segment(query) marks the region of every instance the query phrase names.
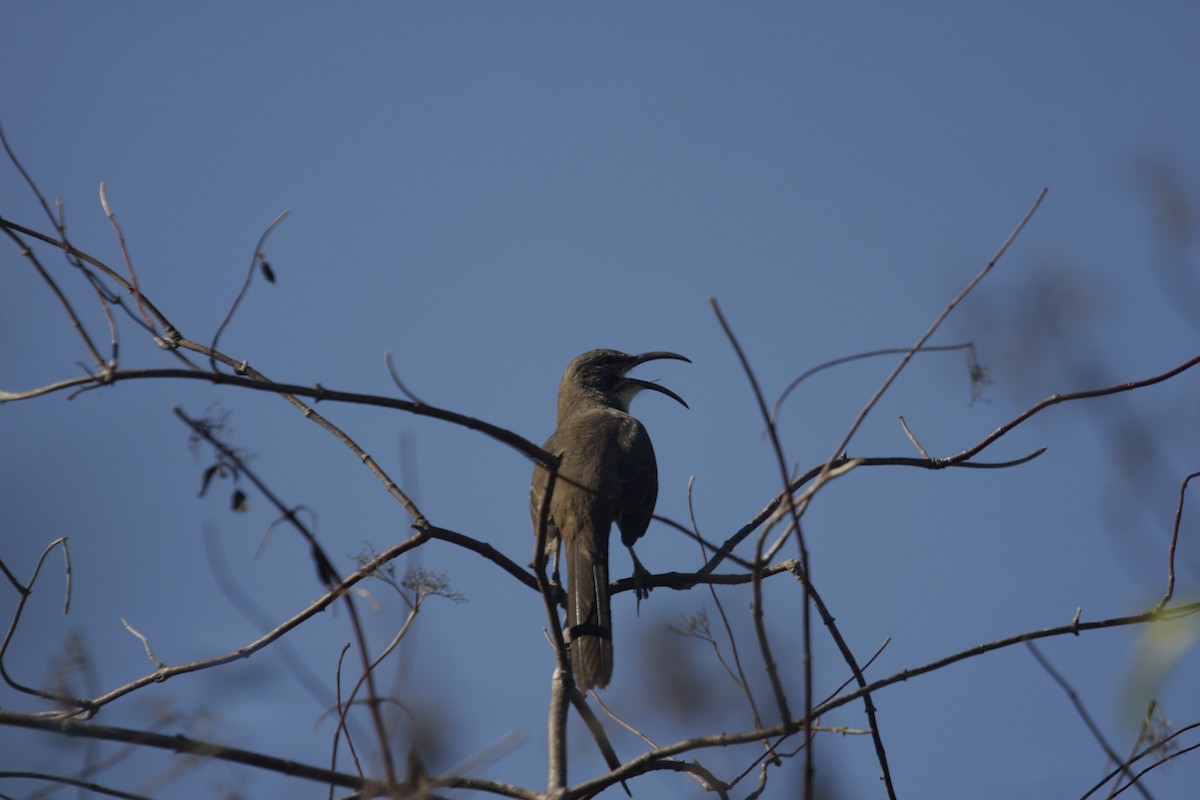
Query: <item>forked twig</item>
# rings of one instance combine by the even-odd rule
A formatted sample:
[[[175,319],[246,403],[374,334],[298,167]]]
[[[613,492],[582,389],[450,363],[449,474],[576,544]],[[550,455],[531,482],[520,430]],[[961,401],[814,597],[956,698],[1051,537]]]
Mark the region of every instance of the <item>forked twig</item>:
[[[803,372],[786,386],[772,408],[771,421],[777,424],[783,404],[793,391],[805,380],[827,369],[860,360],[888,355],[901,355],[909,352],[909,348],[886,348],[844,356],[824,362]],[[982,375],[986,376],[986,369],[979,365],[975,355],[975,345],[971,342],[951,345],[934,345],[922,347],[920,352],[925,353],[968,349],[969,369],[973,384],[977,383],[976,376]]]
[[[859,413],[816,478],[813,486],[799,502],[794,501],[790,492],[790,478],[773,421],[748,362],[714,300],[710,300],[718,319],[735,350],[752,387],[776,454],[776,460],[783,476],[787,510],[792,519],[791,529],[796,532],[800,556],[798,577],[804,585],[806,599],[802,618],[804,643],[805,673],[805,711],[803,723],[811,736],[812,710],[811,663],[811,643],[809,637],[809,597],[818,608],[823,620],[860,686],[885,784],[891,798],[895,797],[885,752],[864,676],[811,581],[811,574],[800,519],[810,500],[827,480],[832,469],[867,416],[907,364],[925,344],[949,314],[993,268],[1035,213],[1047,191],[1043,189],[1027,212],[986,265],[946,306],[917,342],[905,355]],[[807,798],[812,794],[812,743],[806,751],[805,785]],[[778,699],[781,690],[772,674],[773,666],[764,633],[760,633],[760,641]],[[755,581],[756,621],[761,598],[760,586]],[[756,569],[762,553],[762,535],[756,547]]]
[[[276,217],[267,227],[261,235],[256,245],[250,266],[243,284],[223,321],[214,334],[209,350],[215,353],[218,349],[218,342],[223,332],[231,321],[238,307],[248,292],[252,279],[257,267],[261,264],[265,266],[266,263],[262,253],[262,249],[267,239],[273,231],[288,215],[291,211],[285,210]],[[217,359],[210,353],[210,367],[213,372],[217,372]]]
[[[738,645],[726,612],[715,587],[709,584],[709,592],[720,617],[731,652],[736,672],[726,667],[745,697],[750,710],[752,720],[756,727],[763,727],[762,718],[752,692],[741,661]],[[689,515],[696,540],[699,543],[701,558],[707,560],[709,547],[699,532],[693,501],[693,489],[695,478],[691,476],[688,482],[688,491],[687,495]],[[773,747],[765,737],[763,743],[766,755],[772,753]],[[712,642],[720,662],[725,665],[715,641]]]
[[[957,306],[987,275],[995,266],[1010,247],[1036,212],[1049,189],[1043,188],[1036,197],[1035,201],[981,271],[946,305],[926,331],[909,350],[861,410],[829,459],[830,463],[843,452],[867,416],[911,360],[924,346],[949,315]]]
[[[129,284],[132,288],[135,299],[136,306],[145,324],[157,340],[158,336],[157,328],[143,304],[142,295],[137,276],[123,232],[108,201],[105,181],[101,181],[99,188],[99,194],[102,208],[117,236],[121,254],[125,262],[129,278]]]
[[[1106,784],[1125,771],[1133,764],[1150,754],[1161,749],[1164,745],[1181,735],[1192,730],[1200,729],[1200,721],[1182,727],[1163,739],[1155,742],[1127,759],[1100,779],[1097,783],[1081,796],[1079,800],[1086,800],[1098,791]],[[1148,772],[1167,762],[1172,758],[1200,748],[1200,744],[1196,744],[1173,753],[1159,760],[1135,774],[1131,783],[1116,792],[1118,794],[1137,781]]]
[[[1113,763],[1121,764],[1122,760],[1093,719],[1074,688],[1070,683],[1048,660],[1033,641],[1026,641],[1025,645],[1039,664],[1064,692],[1080,717],[1096,741]],[[1144,788],[1139,785],[1139,790],[1147,800],[1151,800],[1151,794]],[[1132,778],[1134,773],[1126,766],[1125,773]]]
[[[68,537],[64,536],[51,542],[44,548],[35,565],[32,574],[26,583],[21,583],[1,560],[0,569],[20,596],[3,639],[0,643],[0,675],[6,683],[16,691],[60,704],[91,710],[93,706],[87,701],[68,697],[25,686],[14,679],[8,674],[5,658],[21,620],[24,611],[46,559],[52,550],[61,546],[64,554],[65,566],[65,586],[64,615],[69,611],[72,583],[72,572],[69,556]]]
[[[234,465],[277,510],[281,516],[304,538],[317,567],[317,571],[327,588],[336,591],[341,582],[336,569],[314,534],[297,516],[294,509],[286,505],[245,462],[235,450],[217,437],[211,426],[192,419],[177,406],[173,412],[199,437],[208,442],[230,463]],[[383,720],[373,674],[375,667],[399,641],[399,637],[374,661],[369,657],[363,626],[351,593],[345,591],[342,595],[350,619],[363,672],[350,697],[351,703],[361,684],[367,687],[368,711],[375,729],[389,786],[396,782],[395,768],[385,724]],[[401,637],[411,623],[415,610],[402,628]],[[159,663],[160,671],[165,666]]]

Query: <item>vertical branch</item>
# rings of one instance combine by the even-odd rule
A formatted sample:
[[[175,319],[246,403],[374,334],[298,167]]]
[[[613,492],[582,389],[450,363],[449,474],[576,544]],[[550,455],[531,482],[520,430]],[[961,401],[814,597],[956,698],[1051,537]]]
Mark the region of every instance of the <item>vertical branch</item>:
[[[749,378],[779,464],[784,483],[783,499],[788,503],[787,510],[796,531],[800,560],[794,572],[805,590],[804,640],[805,662],[805,713],[803,722],[808,740],[805,777],[806,797],[812,796],[814,774],[812,750],[812,684],[810,622],[811,604],[815,606],[844,660],[850,668],[858,685],[865,690],[867,684],[861,668],[839,629],[833,616],[812,583],[800,519],[812,496],[821,486],[818,480],[798,502],[792,495],[791,483],[778,434],[756,380],[743,353],[713,297],[709,299],[721,325],[736,351]],[[863,695],[864,710],[870,723],[872,737],[884,784],[890,799],[895,800],[896,796],[871,694],[866,691]],[[757,538],[754,565],[755,625],[760,625],[761,569],[766,532]],[[822,474],[829,476],[835,457],[823,467]],[[845,468],[853,468],[855,462],[850,462]],[[764,630],[759,639],[766,636]]]
[[[1175,584],[1175,557],[1179,532],[1184,505],[1186,489],[1193,478],[1200,477],[1200,472],[1196,472],[1185,477],[1181,484],[1168,555],[1168,575],[1166,592],[1157,605],[1155,610],[1162,610],[1172,598]]]
[[[346,642],[339,654],[335,674],[335,686],[336,690],[335,707],[338,712],[338,725],[335,729],[331,744],[330,767],[331,772],[337,767],[338,745],[339,737],[344,734],[347,747],[357,772],[361,779],[365,777],[353,738],[347,724],[349,705],[343,702],[341,675],[345,657],[352,644]],[[335,787],[332,781],[329,786],[328,799],[332,800]]]
[[[858,414],[807,492],[798,502],[792,495],[791,484],[773,420],[748,362],[713,297],[709,300],[727,337],[734,348],[751,385],[775,452],[784,483],[784,498],[797,536],[800,559],[797,577],[805,586],[804,640],[806,697],[804,724],[811,737],[811,654],[808,633],[809,602],[815,603],[824,622],[861,688],[866,688],[865,678],[853,655],[812,583],[800,519],[815,494],[831,476],[833,467],[867,416],[907,364],[929,339],[953,310],[995,266],[1038,209],[1048,190],[1043,188],[1029,209],[982,270],[950,301],[926,331],[909,350]],[[874,705],[869,692],[865,692],[863,697],[884,782],[890,797],[895,797],[886,755],[878,729]],[[756,546],[754,582],[755,600],[755,625],[760,625],[761,578],[760,573],[764,533]],[[812,752],[811,742],[806,753],[806,796],[811,796],[811,779]],[[759,633],[764,646],[764,654],[768,653],[764,635]]]
[[[552,676],[548,721],[548,780],[547,787],[549,792],[561,791],[566,785],[567,775],[566,730],[569,694],[573,684],[573,679],[561,663],[556,666]]]
[[[564,789],[567,779],[566,726],[570,695],[575,686],[558,611],[556,586],[552,586],[546,573],[549,512],[553,493],[558,476],[559,460],[555,454],[553,463],[545,465],[545,486],[538,512],[533,563],[538,589],[544,603],[549,625],[548,637],[554,650],[556,665],[552,676],[548,723],[548,791],[554,792]]]
[[[804,576],[804,594],[802,614],[804,705],[803,723],[808,744],[805,755],[805,798],[812,797],[815,769],[814,765],[812,727],[813,688],[811,636],[811,599],[808,556],[793,496],[789,490],[791,481],[782,447],[763,394],[751,367],[740,345],[723,315],[715,298],[710,296],[709,301],[725,334],[735,351],[750,384],[761,415],[766,424],[781,475],[788,505],[797,533],[800,555],[800,568]],[[778,707],[784,722],[788,723],[792,718],[781,682],[778,676],[765,628],[763,613],[762,577],[764,536],[757,539],[753,569],[754,623]]]

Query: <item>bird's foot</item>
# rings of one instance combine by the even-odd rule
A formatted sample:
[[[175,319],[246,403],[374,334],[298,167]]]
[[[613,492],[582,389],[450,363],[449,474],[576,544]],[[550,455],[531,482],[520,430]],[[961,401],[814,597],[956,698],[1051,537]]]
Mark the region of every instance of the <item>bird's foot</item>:
[[[637,599],[637,610],[640,615],[640,602],[648,598],[652,588],[646,584],[652,573],[643,566],[637,557],[632,548],[630,548],[630,552],[634,566],[633,578],[635,590],[635,595]]]

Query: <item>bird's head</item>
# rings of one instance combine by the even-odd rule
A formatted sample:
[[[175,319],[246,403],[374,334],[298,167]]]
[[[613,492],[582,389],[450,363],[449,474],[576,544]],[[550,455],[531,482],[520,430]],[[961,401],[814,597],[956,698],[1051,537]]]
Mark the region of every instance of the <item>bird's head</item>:
[[[609,349],[600,349],[587,352],[575,358],[568,366],[563,377],[560,396],[581,393],[604,404],[628,413],[631,400],[643,389],[653,390],[667,395],[686,407],[687,403],[677,394],[659,384],[627,376],[627,372],[634,367],[651,360],[666,359],[680,360],[690,363],[690,359],[674,353],[658,351],[632,355]]]

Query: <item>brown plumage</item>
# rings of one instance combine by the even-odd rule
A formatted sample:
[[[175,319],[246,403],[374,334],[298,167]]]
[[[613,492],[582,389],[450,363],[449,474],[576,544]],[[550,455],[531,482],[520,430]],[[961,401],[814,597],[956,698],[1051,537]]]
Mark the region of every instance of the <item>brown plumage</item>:
[[[625,376],[629,368],[653,359],[689,360],[674,353],[652,352],[634,356],[611,350],[593,350],[574,359],[564,373],[558,396],[557,428],[542,448],[562,458],[550,505],[547,551],[555,555],[561,543],[567,564],[567,605],[566,632],[576,685],[583,691],[608,685],[613,670],[612,629],[608,584],[608,541],[612,522],[617,522],[624,543],[629,549],[645,533],[656,503],[658,483],[656,461],[650,438],[641,423],[629,414],[629,403],[643,389],[665,393],[687,407],[680,396],[656,384]],[[546,480],[545,469],[535,466],[531,489],[531,514],[536,531]],[[642,569],[634,555],[636,578]]]

